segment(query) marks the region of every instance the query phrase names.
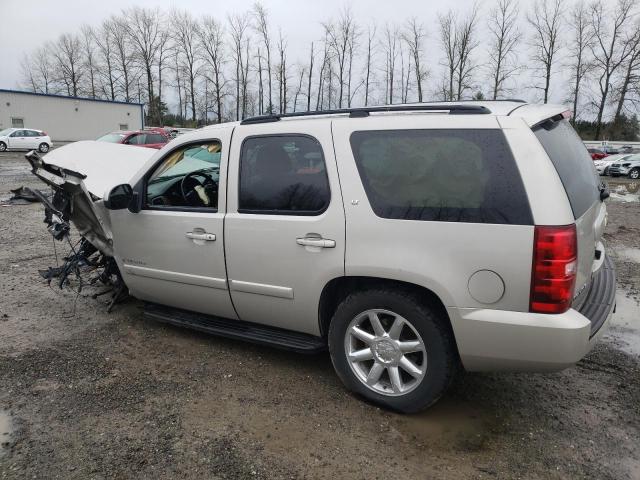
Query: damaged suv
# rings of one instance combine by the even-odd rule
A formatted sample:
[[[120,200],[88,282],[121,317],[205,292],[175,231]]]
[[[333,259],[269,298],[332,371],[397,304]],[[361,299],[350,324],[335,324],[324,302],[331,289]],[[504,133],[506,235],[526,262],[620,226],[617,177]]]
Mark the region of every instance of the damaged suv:
[[[28,155],[34,173],[54,189],[53,201],[45,200],[49,229],[60,238],[67,234],[70,221],[130,295],[145,301],[145,316],[215,334],[306,352],[328,349],[337,373],[349,389],[383,406],[410,413],[430,406],[444,393],[460,366],[470,371],[555,371],[580,361],[601,334],[614,309],[615,273],[602,241],[607,215],[604,200],[609,194],[596,173],[588,152],[568,122],[564,107],[505,101],[405,105],[265,116],[203,128],[173,140],[158,152],[84,141],[59,148],[42,160],[35,151]]]

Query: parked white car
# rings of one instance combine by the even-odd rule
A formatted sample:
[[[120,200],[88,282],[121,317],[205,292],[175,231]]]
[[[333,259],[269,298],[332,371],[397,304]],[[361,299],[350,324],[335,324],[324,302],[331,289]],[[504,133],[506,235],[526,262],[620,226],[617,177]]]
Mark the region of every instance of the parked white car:
[[[15,128],[10,128],[0,131],[0,152],[8,150],[37,150],[42,153],[47,153],[53,145],[49,136],[43,131],[35,129]]]
[[[615,272],[602,240],[606,219],[606,187],[600,182],[588,152],[569,123],[566,107],[503,101],[369,107],[327,112],[271,115],[203,128],[175,139],[158,151],[98,142],[77,142],[52,151],[43,161],[36,152],[28,155],[34,174],[56,190],[51,202],[43,197],[50,232],[63,239],[72,221],[84,239],[71,257],[81,265],[104,266],[105,275],[146,303],[145,314],[150,318],[219,335],[306,352],[328,349],[338,376],[350,390],[381,405],[404,412],[414,412],[432,405],[447,389],[460,366],[470,371],[552,371],[566,368],[583,358],[603,332],[615,306]],[[95,261],[85,261],[86,255],[98,255]]]
[[[634,155],[632,154],[615,154],[606,157],[602,159],[594,161],[594,165],[599,175],[604,176],[609,175],[609,167],[616,162],[620,162]]]

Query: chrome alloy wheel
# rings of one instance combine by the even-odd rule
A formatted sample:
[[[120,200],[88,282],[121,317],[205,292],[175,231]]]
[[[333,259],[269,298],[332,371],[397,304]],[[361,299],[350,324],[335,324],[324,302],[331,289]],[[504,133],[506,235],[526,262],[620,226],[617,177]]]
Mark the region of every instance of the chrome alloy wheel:
[[[396,313],[382,309],[371,309],[361,313],[350,322],[345,334],[344,347],[348,363],[359,380],[370,389],[377,393],[390,396],[404,395],[416,388],[424,378],[427,368],[427,355],[423,340],[411,323]]]

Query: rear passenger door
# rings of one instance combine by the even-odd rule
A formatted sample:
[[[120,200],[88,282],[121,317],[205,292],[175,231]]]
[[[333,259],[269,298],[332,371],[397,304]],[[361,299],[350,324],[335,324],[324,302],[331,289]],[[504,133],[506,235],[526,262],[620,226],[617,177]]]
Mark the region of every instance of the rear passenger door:
[[[332,142],[330,123],[310,121],[284,121],[276,123],[241,126],[234,130],[228,186],[228,208],[225,220],[225,247],[230,291],[239,319],[319,335],[318,307],[322,289],[331,279],[344,275],[345,228],[344,212]]]

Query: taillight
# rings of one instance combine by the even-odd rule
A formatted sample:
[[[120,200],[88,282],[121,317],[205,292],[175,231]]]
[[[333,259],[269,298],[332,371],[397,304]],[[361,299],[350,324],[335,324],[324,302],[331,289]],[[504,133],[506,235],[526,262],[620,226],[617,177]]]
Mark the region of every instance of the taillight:
[[[574,224],[566,226],[536,226],[534,236],[533,261],[530,300],[530,312],[554,314],[566,312],[571,305],[573,297],[577,270],[577,245],[576,228]]]
[[[41,136],[47,136],[47,133],[43,131],[41,132]]]

